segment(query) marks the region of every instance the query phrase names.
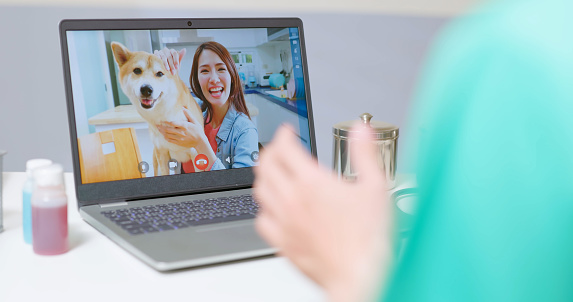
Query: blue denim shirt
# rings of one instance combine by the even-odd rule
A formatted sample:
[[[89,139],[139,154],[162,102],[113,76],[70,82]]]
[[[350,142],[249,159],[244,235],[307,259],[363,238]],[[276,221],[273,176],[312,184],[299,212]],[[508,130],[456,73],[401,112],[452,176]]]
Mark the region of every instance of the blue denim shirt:
[[[258,164],[258,132],[256,127],[252,121],[243,113],[239,112],[231,105],[224,118],[216,137],[217,147],[216,154],[217,158],[210,171],[234,168],[250,167]]]

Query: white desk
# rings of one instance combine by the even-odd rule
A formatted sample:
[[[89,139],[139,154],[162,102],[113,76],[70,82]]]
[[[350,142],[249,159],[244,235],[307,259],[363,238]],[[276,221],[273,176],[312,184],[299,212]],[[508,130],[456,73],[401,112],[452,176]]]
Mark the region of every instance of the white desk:
[[[169,273],[160,273],[149,267],[105,237],[81,219],[77,210],[71,172],[65,175],[68,195],[70,250],[66,254],[55,256],[41,256],[34,254],[32,247],[24,242],[22,226],[22,188],[26,174],[22,172],[3,173],[3,188],[4,232],[0,234],[0,302],[21,301],[200,301],[325,301],[322,290],[299,272],[283,257],[274,257],[196,269],[183,270]]]

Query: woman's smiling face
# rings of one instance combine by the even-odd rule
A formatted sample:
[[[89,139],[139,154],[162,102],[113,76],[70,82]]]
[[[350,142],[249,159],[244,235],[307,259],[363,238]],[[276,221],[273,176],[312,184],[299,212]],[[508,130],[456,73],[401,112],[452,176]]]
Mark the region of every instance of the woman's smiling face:
[[[227,66],[217,54],[211,50],[205,49],[200,55],[198,61],[198,78],[201,89],[208,102],[214,106],[222,106],[227,102],[231,89],[231,78]]]

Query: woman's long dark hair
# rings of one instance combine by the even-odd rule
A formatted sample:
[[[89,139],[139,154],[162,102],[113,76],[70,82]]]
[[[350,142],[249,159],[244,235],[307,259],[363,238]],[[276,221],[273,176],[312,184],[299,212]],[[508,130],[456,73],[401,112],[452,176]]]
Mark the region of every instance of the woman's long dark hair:
[[[200,54],[206,49],[212,51],[219,56],[224,63],[225,63],[231,77],[231,89],[229,95],[229,99],[230,105],[234,106],[237,111],[245,114],[250,120],[250,116],[245,101],[243,90],[238,72],[234,62],[228,50],[222,45],[213,41],[202,43],[197,49],[193,59],[192,68],[189,81],[193,93],[203,101],[201,108],[203,112],[207,109],[207,115],[205,121],[205,125],[211,121],[213,114],[212,105],[208,102],[201,89],[198,78],[198,68],[199,70],[198,62]]]

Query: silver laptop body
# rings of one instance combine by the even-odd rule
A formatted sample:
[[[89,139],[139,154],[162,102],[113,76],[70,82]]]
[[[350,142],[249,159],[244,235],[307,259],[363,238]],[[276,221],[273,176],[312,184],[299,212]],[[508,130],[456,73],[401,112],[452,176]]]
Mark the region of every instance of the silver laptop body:
[[[292,125],[311,154],[316,157],[316,152],[302,21],[296,18],[270,18],[266,19],[132,19],[110,20],[64,20],[59,23],[76,192],[79,211],[83,219],[103,234],[156,270],[166,271],[271,255],[276,251],[267,245],[255,232],[254,221],[258,209],[250,194],[254,177],[252,167],[233,168],[233,154],[223,154],[220,159],[225,165],[226,169],[193,173],[182,173],[183,164],[173,160],[169,164],[169,175],[155,176],[153,156],[153,145],[146,120],[141,117],[121,88],[118,64],[115,60],[111,46],[112,42],[119,42],[133,51],[144,51],[149,53],[166,47],[177,50],[186,49],[187,53],[181,62],[180,77],[188,86],[193,54],[198,46],[208,41],[218,42],[230,52],[241,79],[241,84],[251,119],[257,130],[259,149],[263,149],[279,126],[284,122]],[[258,160],[258,151],[251,154],[255,165]],[[198,102],[202,102],[199,96],[193,95]]]

